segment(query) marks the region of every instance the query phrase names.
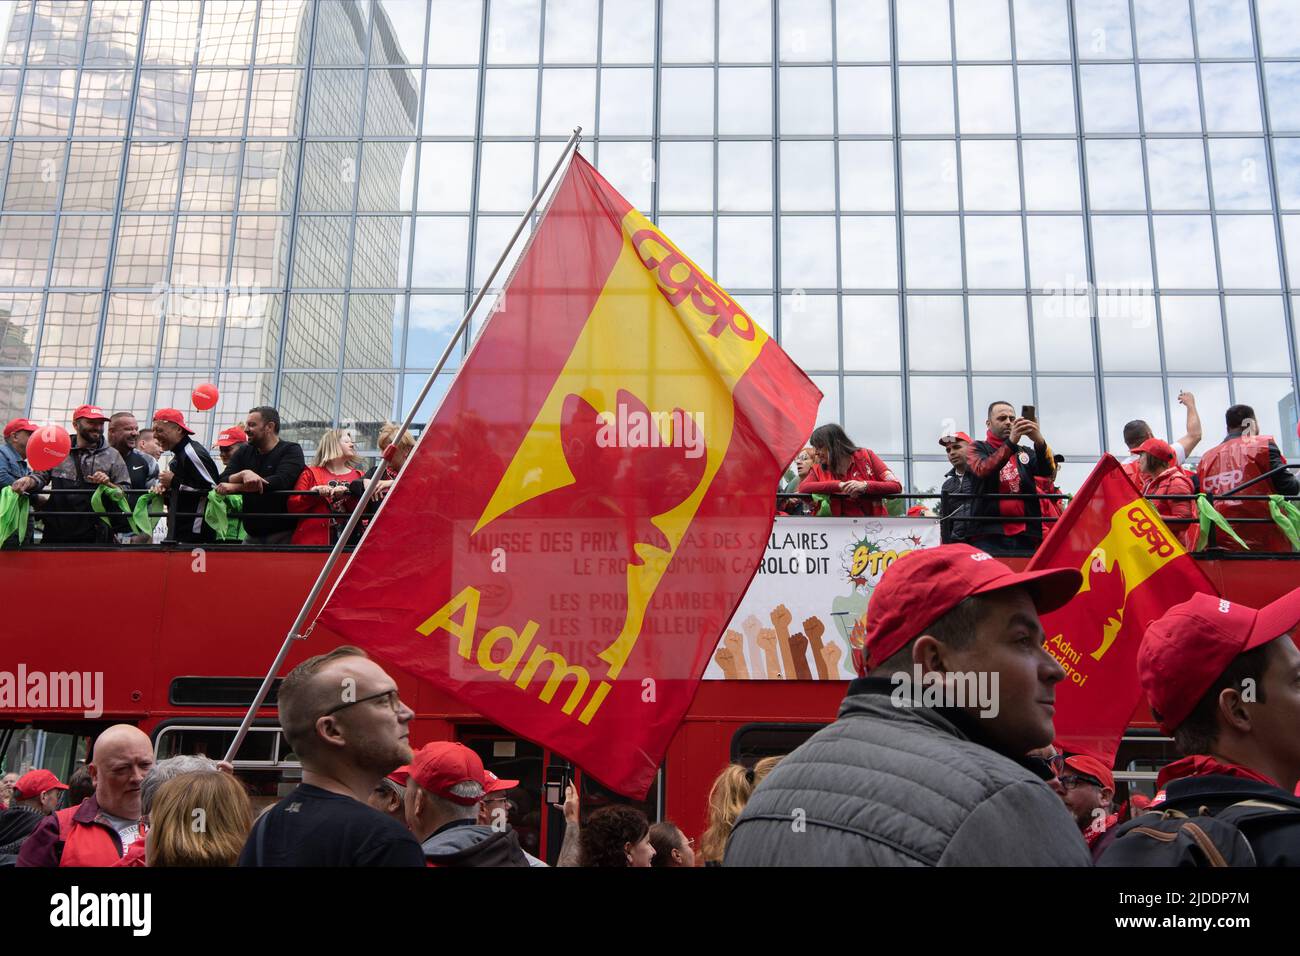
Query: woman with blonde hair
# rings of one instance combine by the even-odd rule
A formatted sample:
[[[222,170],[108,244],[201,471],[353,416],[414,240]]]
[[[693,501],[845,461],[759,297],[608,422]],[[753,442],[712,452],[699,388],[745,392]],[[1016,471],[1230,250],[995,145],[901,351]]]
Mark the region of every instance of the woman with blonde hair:
[[[252,805],[245,787],[231,774],[218,771],[197,771],[179,775],[164,783],[157,791],[150,809],[150,825],[146,847],[146,865],[150,867],[230,867],[235,865],[246,841],[253,822]]]
[[[318,443],[315,458],[300,474],[294,491],[311,493],[290,495],[287,505],[288,512],[309,515],[333,514],[337,516],[328,521],[318,517],[300,520],[291,540],[294,545],[330,545],[336,540],[358,499],[350,493],[349,484],[364,475],[359,467],[364,461],[357,456],[353,436],[345,430],[331,429],[324,433]]]
[[[701,855],[706,866],[721,865],[733,827],[755,789],[765,776],[777,766],[783,756],[768,756],[757,761],[751,769],[736,763],[731,764],[720,773],[710,790],[708,810],[708,826],[701,840]]]

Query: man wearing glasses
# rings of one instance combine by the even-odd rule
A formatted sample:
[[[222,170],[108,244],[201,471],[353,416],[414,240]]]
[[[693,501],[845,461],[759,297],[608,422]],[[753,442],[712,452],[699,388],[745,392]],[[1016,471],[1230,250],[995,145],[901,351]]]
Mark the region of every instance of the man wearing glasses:
[[[240,866],[424,866],[420,846],[405,826],[368,805],[367,800],[384,776],[412,759],[408,738],[413,712],[401,702],[395,681],[359,648],[344,646],[302,662],[288,674],[278,692],[279,718],[284,735],[303,766],[302,784],[258,819],[239,858]]]
[[[1063,790],[1062,798],[1074,817],[1090,848],[1118,819],[1117,814],[1111,812],[1115,789],[1113,773],[1100,759],[1086,755],[1073,755],[1065,758],[1059,782]]]

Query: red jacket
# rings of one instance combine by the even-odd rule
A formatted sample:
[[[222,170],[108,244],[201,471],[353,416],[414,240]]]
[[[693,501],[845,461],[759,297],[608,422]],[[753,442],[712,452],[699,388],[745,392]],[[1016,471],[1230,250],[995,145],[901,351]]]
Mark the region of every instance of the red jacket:
[[[1270,436],[1232,436],[1208,451],[1201,460],[1197,469],[1202,490],[1211,495],[1224,494],[1272,469],[1271,447],[1276,448]],[[1234,523],[1234,518],[1270,518],[1267,496],[1280,492],[1272,479],[1265,479],[1243,490],[1240,494],[1258,497],[1214,501],[1214,506],[1232,525],[1234,530],[1253,551],[1272,551],[1288,553],[1292,550],[1289,541],[1274,523]],[[1227,534],[1216,534],[1216,546],[1229,551],[1241,551],[1240,547]],[[1284,476],[1278,484],[1289,485],[1295,481]]]
[[[331,509],[330,503],[320,496],[306,495],[289,496],[287,508],[290,513],[305,514],[328,514],[332,512],[343,515],[343,521],[355,505],[357,499],[346,495]],[[320,466],[308,465],[301,473],[295,485],[296,491],[309,491],[314,487],[334,481],[346,488],[353,480],[364,477],[364,473],[355,468],[345,473],[335,474]],[[334,522],[316,518],[299,521],[292,538],[292,543],[298,545],[331,545],[333,540],[329,529]]]
[[[1180,466],[1175,465],[1166,469],[1154,478],[1143,477],[1141,486],[1143,496],[1176,495],[1190,496],[1185,500],[1153,500],[1151,504],[1162,518],[1194,518],[1197,512],[1191,496],[1194,490],[1191,475]],[[1194,544],[1200,528],[1196,522],[1171,523],[1170,528],[1188,548]]]
[[[815,465],[799,485],[799,493],[807,493],[837,495],[843,481],[867,481],[867,491],[859,498],[830,497],[830,505],[832,516],[887,516],[888,512],[880,495],[901,493],[902,484],[884,462],[871,449],[859,448],[854,452],[848,470],[842,475],[835,475],[820,465]]]
[[[113,867],[123,855],[120,837],[112,825],[102,816],[94,795],[85,798],[80,805],[59,810],[48,816],[24,842],[17,861],[17,866],[48,867]]]

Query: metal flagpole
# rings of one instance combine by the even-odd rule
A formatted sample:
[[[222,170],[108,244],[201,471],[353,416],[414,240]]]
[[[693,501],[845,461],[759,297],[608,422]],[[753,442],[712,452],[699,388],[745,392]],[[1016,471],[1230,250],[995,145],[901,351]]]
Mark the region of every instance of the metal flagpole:
[[[351,514],[304,602],[279,651],[248,710],[224,759],[232,763],[258,711],[264,702],[276,675],[282,666],[294,641],[306,638],[300,632],[328,577],[338,560],[379,484],[377,470],[375,479],[365,484],[363,495]],[[427,395],[499,271],[544,195],[580,137],[582,129],[579,125],[574,131],[557,161],[529,205],[489,275],[478,291],[433,370],[430,374],[392,441],[392,446],[396,446],[407,432]]]

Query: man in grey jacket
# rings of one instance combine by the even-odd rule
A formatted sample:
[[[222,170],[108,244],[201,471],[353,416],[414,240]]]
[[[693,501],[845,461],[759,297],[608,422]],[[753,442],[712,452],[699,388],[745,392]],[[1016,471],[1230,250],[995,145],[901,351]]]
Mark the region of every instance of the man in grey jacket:
[[[1051,776],[1046,763],[1023,755],[1053,741],[1054,686],[1065,674],[1045,650],[1039,614],[1064,606],[1081,585],[1081,574],[1071,568],[1017,574],[991,556],[967,545],[955,544],[911,553],[888,569],[872,595],[864,649],[853,649],[860,678],[851,684],[836,721],[791,753],[759,785],[735,826],[725,857],[726,866],[1087,866],[1091,862],[1085,843],[1062,801],[1043,781]]]

